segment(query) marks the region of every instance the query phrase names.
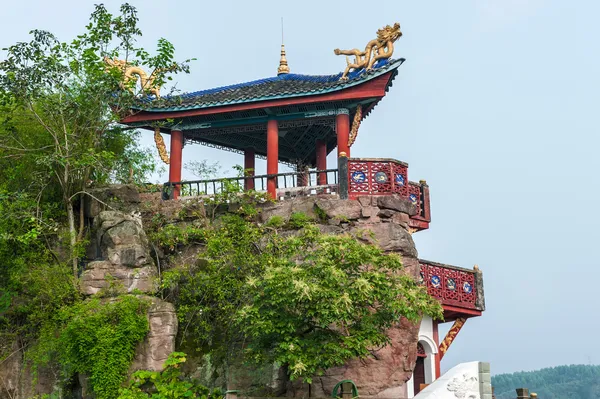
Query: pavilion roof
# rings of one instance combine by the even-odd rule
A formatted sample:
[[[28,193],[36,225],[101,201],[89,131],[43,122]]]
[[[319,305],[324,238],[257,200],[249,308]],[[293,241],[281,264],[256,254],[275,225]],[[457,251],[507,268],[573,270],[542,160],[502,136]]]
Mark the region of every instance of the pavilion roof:
[[[351,72],[345,81],[340,80],[342,73],[331,75],[305,75],[288,73],[253,81],[182,94],[175,96],[167,96],[158,101],[141,101],[136,108],[148,112],[164,112],[190,110],[276,99],[316,95],[335,92],[358,85],[391,71],[395,71],[405,60],[401,58],[396,60],[380,60],[370,72],[363,69]]]

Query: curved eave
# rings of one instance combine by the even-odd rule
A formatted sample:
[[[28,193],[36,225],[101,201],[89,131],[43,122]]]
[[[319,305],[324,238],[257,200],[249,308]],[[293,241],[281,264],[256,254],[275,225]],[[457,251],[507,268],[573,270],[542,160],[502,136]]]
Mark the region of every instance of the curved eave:
[[[181,118],[204,115],[242,111],[262,108],[279,107],[291,105],[361,99],[371,98],[380,99],[385,95],[397,73],[397,69],[402,63],[403,59],[382,71],[377,71],[366,79],[360,79],[336,88],[321,92],[316,92],[292,94],[267,98],[253,99],[249,101],[245,100],[223,104],[206,106],[190,109],[168,109],[160,108],[143,110],[124,118],[121,122],[125,124],[139,122],[163,120],[169,118]]]

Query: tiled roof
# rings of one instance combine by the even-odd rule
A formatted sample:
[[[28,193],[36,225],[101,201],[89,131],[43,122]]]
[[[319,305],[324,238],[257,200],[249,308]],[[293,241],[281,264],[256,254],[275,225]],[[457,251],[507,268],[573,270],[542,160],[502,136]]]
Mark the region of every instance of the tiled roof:
[[[380,60],[371,71],[360,70],[351,72],[348,76],[348,80],[340,81],[341,73],[334,75],[315,75],[283,74],[273,77],[237,84],[183,94],[171,97],[164,97],[159,101],[142,101],[148,105],[140,104],[139,108],[148,111],[175,111],[204,108],[266,100],[321,94],[336,91],[357,85],[365,82],[390,71],[397,69],[405,60],[401,58],[397,60]]]

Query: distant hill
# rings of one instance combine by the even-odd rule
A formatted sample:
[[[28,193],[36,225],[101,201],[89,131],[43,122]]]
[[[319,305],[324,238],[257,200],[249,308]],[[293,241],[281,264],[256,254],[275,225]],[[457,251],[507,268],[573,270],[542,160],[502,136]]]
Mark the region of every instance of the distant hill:
[[[515,388],[529,388],[530,392],[534,392],[538,394],[538,399],[596,399],[600,398],[600,366],[578,365],[572,365],[570,366],[561,366],[528,372],[518,372],[510,374],[503,374],[492,377],[492,384],[494,388],[497,399],[512,399],[516,398]]]

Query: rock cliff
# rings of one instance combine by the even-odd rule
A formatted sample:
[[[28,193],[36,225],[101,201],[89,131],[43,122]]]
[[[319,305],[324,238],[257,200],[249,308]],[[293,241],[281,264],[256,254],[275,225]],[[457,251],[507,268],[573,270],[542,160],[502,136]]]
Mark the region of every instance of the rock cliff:
[[[103,292],[112,295],[140,295],[151,301],[148,317],[150,330],[145,340],[138,347],[131,371],[139,369],[159,370],[170,353],[176,349],[177,319],[174,306],[156,297],[158,269],[153,258],[165,256],[151,248],[143,226],[159,214],[173,223],[197,223],[200,218],[207,224],[205,208],[201,201],[161,201],[159,194],[139,194],[130,186],[118,186],[105,191],[99,190],[94,195],[103,202],[89,202],[85,214],[93,224],[88,260],[80,279],[80,289],[83,295],[88,296]],[[352,233],[366,241],[375,243],[386,251],[402,255],[405,271],[415,279],[418,275],[417,251],[408,227],[409,217],[417,212],[414,206],[406,200],[396,196],[376,197],[365,196],[354,200],[341,200],[333,195],[322,195],[263,204],[259,208],[258,223],[265,223],[275,216],[287,221],[294,212],[301,212],[315,220],[323,232],[333,234]],[[348,378],[355,382],[362,397],[406,397],[405,383],[409,380],[415,363],[419,325],[400,319],[397,326],[388,331],[392,344],[382,348],[373,348],[370,358],[350,361],[346,365],[329,370],[322,376],[314,379],[309,394],[314,397],[329,397],[336,383]],[[23,388],[27,384],[21,372],[24,366],[21,354],[11,357],[0,364],[0,391],[10,392],[9,397],[24,398],[33,393],[50,393],[54,382],[54,377],[41,375],[36,389]],[[292,397],[308,396],[308,384],[287,381],[285,374],[276,368],[263,374],[260,382],[246,376],[228,382],[229,388],[243,390],[265,384],[271,394]],[[183,261],[185,256],[193,257],[194,251],[185,248],[181,254],[172,258],[171,262]]]
[[[376,244],[386,251],[400,254],[403,259],[404,271],[416,279],[419,273],[418,254],[408,226],[409,217],[416,213],[413,203],[396,196],[377,197],[373,196],[360,197],[356,200],[341,200],[333,196],[315,197],[302,197],[292,200],[263,206],[260,218],[264,223],[274,216],[279,216],[287,220],[293,212],[303,212],[319,221],[322,230],[332,234],[367,232],[368,234],[355,234],[368,241]],[[419,325],[401,319],[397,326],[388,331],[392,344],[382,348],[374,348],[370,358],[350,361],[344,366],[328,370],[325,375],[314,379],[309,391],[312,397],[329,397],[336,384],[341,380],[350,379],[356,384],[361,397],[392,397],[401,398],[406,396],[406,383],[410,377],[415,364]],[[287,383],[287,387],[279,390],[286,390],[286,396],[308,396],[308,385]],[[281,382],[280,378],[273,382]]]

